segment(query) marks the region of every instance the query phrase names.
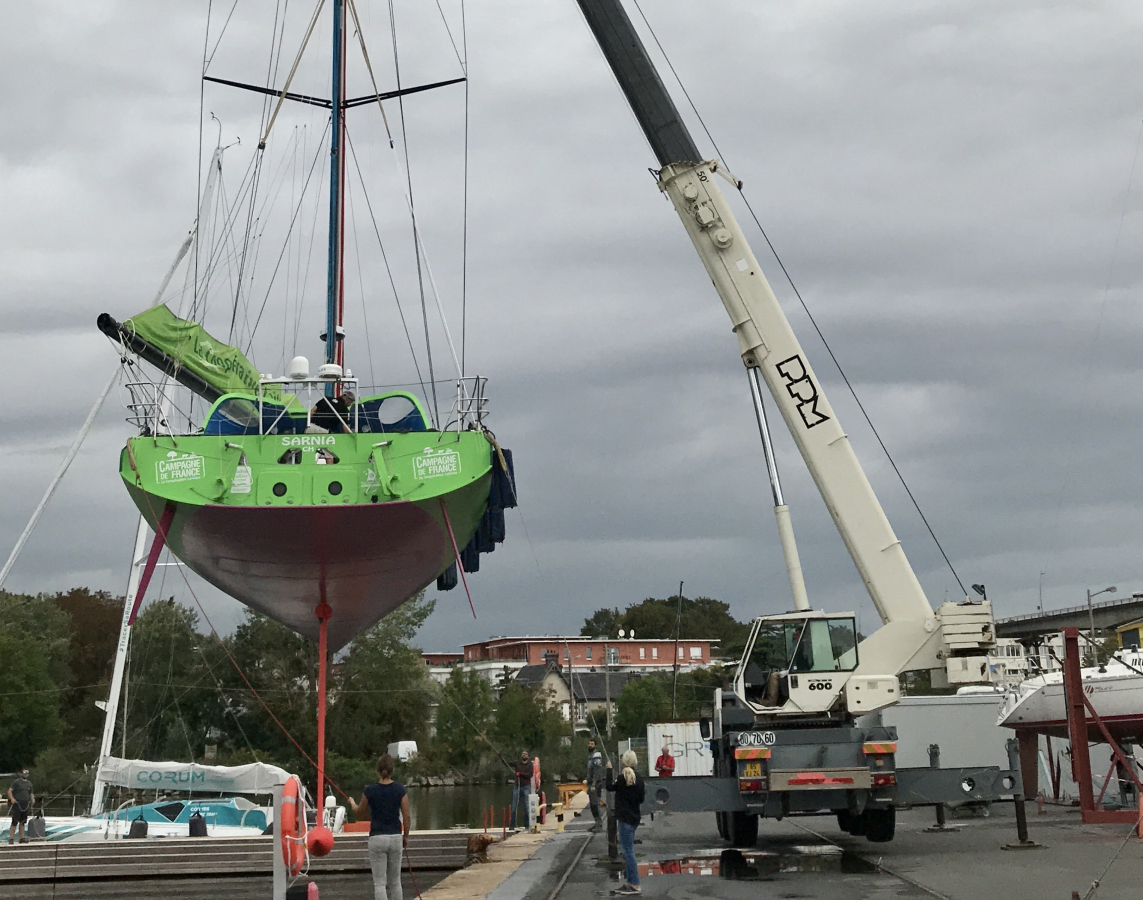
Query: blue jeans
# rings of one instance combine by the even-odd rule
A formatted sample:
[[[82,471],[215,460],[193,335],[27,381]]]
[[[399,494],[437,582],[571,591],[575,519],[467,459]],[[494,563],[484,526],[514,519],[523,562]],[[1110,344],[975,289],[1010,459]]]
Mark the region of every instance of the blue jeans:
[[[622,821],[617,822],[618,830],[618,837],[620,845],[624,854],[626,866],[626,879],[628,884],[635,886],[640,884],[638,869],[634,848],[634,837],[637,826]]]
[[[517,825],[517,810],[522,803],[524,809],[523,821],[527,824],[528,831],[532,826],[530,808],[530,798],[533,792],[532,784],[530,783],[524,786],[513,786],[512,801],[509,828],[515,828]]]

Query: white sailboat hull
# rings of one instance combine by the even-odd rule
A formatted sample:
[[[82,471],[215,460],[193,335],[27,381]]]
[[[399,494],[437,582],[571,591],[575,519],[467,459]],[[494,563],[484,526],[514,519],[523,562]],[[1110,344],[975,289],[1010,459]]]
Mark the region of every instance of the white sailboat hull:
[[[1113,657],[1104,667],[1085,667],[1081,671],[1084,692],[1107,729],[1115,739],[1143,739],[1143,653],[1126,651],[1122,655],[1122,661]],[[1060,737],[1068,737],[1067,719],[1062,672],[1056,672],[1028,679],[1006,694],[999,715],[998,724],[1004,727]],[[1089,741],[1105,741],[1105,736],[1088,711],[1086,715]]]

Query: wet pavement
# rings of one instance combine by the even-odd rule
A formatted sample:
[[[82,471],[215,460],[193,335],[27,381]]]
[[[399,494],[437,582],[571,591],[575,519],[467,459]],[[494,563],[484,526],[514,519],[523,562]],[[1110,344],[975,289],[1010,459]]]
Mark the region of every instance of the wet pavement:
[[[896,839],[888,844],[873,844],[841,832],[832,816],[761,822],[756,847],[732,851],[717,835],[712,814],[676,814],[645,821],[637,833],[637,852],[644,896],[674,900],[706,898],[804,898],[808,900],[911,900],[915,898],[1033,900],[1071,900],[1073,890],[1083,897],[1096,879],[1102,881],[1092,900],[1137,900],[1143,896],[1143,843],[1128,835],[1128,826],[1083,826],[1076,810],[1049,807],[1042,817],[1029,808],[1031,836],[1039,849],[1005,850],[1017,840],[1012,805],[997,803],[989,817],[950,819],[948,831],[931,832],[935,816],[930,808],[899,812]],[[608,861],[605,834],[590,835],[580,819],[554,838],[489,896],[487,900],[595,900],[609,895],[622,882],[622,872]],[[569,873],[568,868],[582,847],[584,852]],[[566,879],[555,898],[551,896],[566,873]]]

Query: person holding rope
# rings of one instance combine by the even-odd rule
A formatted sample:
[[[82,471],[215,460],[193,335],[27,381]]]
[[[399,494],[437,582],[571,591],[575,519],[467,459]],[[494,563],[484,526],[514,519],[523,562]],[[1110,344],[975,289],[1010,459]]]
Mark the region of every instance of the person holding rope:
[[[20,843],[27,843],[28,839],[25,835],[25,828],[34,800],[34,796],[32,784],[29,779],[29,770],[25,767],[11,785],[8,791],[8,796],[11,812],[11,821],[8,844],[12,844],[18,827]]]
[[[403,850],[407,849],[411,822],[407,789],[392,779],[395,764],[392,756],[387,753],[380,757],[376,766],[378,781],[365,787],[361,800],[355,804],[351,799],[347,800],[359,818],[369,814],[371,821],[368,842],[368,852],[374,887],[374,900],[403,900],[401,881],[401,863]]]
[[[597,748],[595,739],[591,738],[588,742],[588,750],[587,771],[585,780],[587,788],[590,810],[594,820],[593,831],[597,832],[601,831],[603,826],[600,805],[600,797],[604,784],[604,767],[602,755]]]
[[[533,785],[534,767],[527,750],[522,750],[519,763],[513,768],[514,782],[509,828],[514,830],[517,826],[517,810],[522,801],[525,808],[524,820],[527,824],[527,830],[531,830],[533,825],[531,806],[531,798],[534,789]]]

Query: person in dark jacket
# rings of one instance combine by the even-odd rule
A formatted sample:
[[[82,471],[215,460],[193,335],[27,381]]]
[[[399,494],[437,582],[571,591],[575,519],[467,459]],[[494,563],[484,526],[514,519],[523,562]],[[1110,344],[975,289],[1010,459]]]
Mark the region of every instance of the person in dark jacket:
[[[522,821],[527,823],[526,827],[530,832],[534,824],[532,820],[531,799],[534,792],[533,780],[534,774],[534,766],[527,750],[521,752],[520,760],[513,770],[514,782],[509,828],[514,830],[517,826],[517,810],[522,803],[525,811]]]
[[[310,419],[311,424],[332,433],[340,433],[352,431],[352,425],[350,409],[355,400],[355,395],[350,391],[343,391],[338,397],[321,397],[313,408]]]
[[[376,768],[378,781],[365,787],[359,803],[348,800],[357,817],[369,816],[371,822],[367,846],[374,885],[374,900],[402,900],[401,871],[402,854],[407,847],[411,821],[409,801],[405,787],[392,779],[395,764],[392,756],[386,753],[379,758]]]
[[[621,758],[623,769],[613,780],[609,776],[607,789],[615,793],[615,812],[617,820],[619,841],[625,857],[626,871],[626,881],[615,893],[630,895],[641,894],[640,882],[634,848],[634,837],[641,820],[640,808],[645,796],[645,783],[636,772],[637,756],[634,751],[628,750]],[[607,762],[607,770],[612,770],[611,762]]]
[[[593,831],[602,831],[602,817],[600,807],[600,794],[603,789],[604,783],[603,759],[594,739],[589,739],[588,746],[588,758],[586,780],[590,810],[594,820]]]
[[[29,770],[25,767],[21,772],[19,777],[14,780],[8,791],[8,799],[11,810],[11,824],[9,830],[9,844],[13,843],[18,829],[20,843],[27,843],[28,839],[25,835],[25,827],[35,798],[32,785],[29,779]]]

